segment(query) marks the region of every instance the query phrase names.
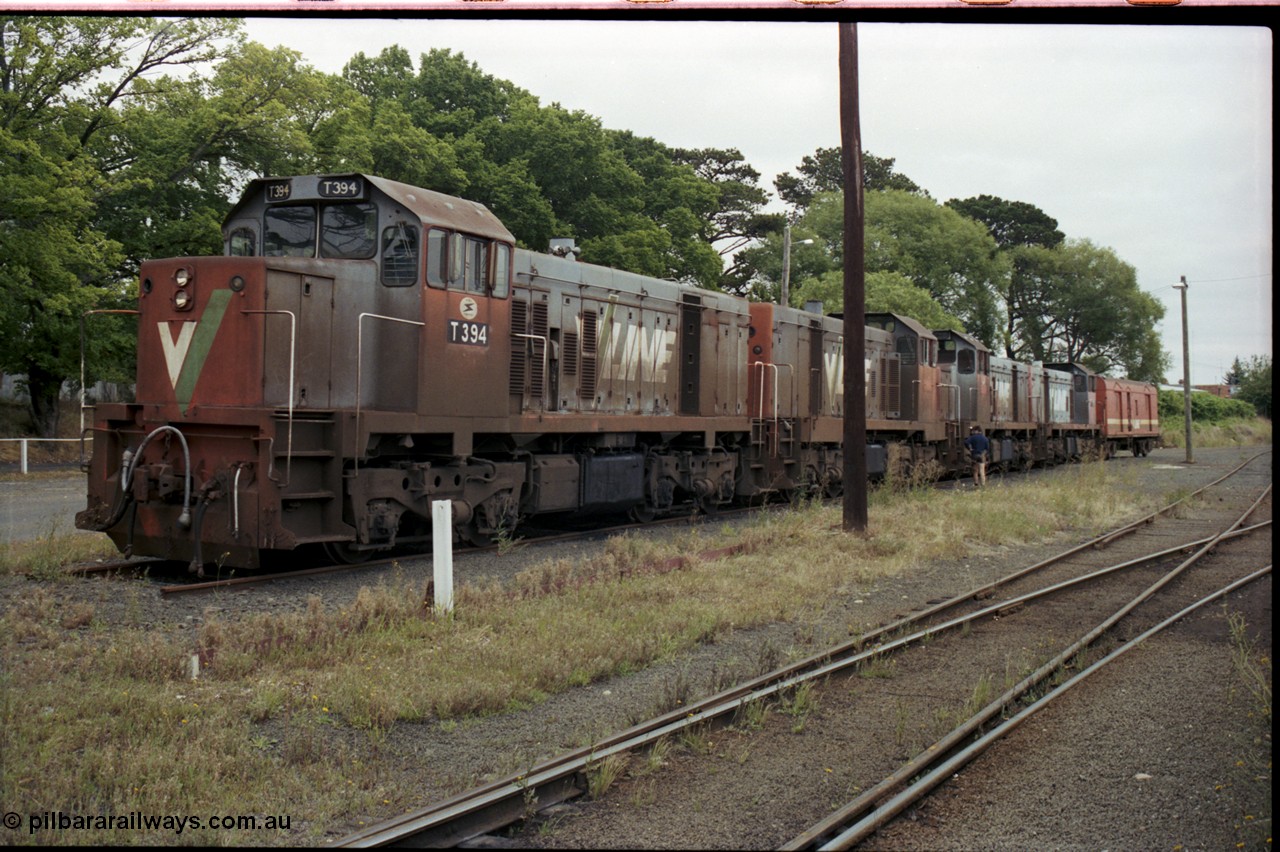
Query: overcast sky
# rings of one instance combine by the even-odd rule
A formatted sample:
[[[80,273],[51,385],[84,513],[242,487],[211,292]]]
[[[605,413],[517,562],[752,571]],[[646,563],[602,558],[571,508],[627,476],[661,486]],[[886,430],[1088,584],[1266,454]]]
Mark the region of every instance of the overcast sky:
[[[986,194],[1035,205],[1056,219],[1064,234],[1110,248],[1137,271],[1139,285],[1167,307],[1161,330],[1171,359],[1170,381],[1183,375],[1179,276],[1187,277],[1193,384],[1217,383],[1237,356],[1272,355],[1272,44],[1270,30],[1253,27],[1121,26],[1116,25],[863,23],[858,25],[861,123],[864,150],[896,160],[896,168],[940,201]],[[660,21],[303,19],[249,18],[248,36],[268,46],[288,45],[319,70],[337,73],[351,56],[399,43],[415,58],[433,48],[448,48],[540,98],[599,117],[605,127],[630,130],[672,146],[737,148],[760,173],[764,189],[818,148],[839,146],[837,27],[836,23]]]

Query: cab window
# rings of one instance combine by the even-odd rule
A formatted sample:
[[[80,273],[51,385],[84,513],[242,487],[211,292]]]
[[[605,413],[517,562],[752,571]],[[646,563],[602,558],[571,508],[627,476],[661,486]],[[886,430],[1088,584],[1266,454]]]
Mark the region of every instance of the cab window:
[[[911,366],[917,364],[915,341],[909,337],[904,336],[897,338],[895,346],[896,350],[900,356],[900,363],[904,366]]]
[[[939,349],[938,360],[940,364],[947,364],[956,362],[956,344],[954,340],[948,339],[939,341]]]
[[[402,222],[383,229],[381,241],[381,280],[384,285],[398,287],[415,285],[418,280],[419,244],[419,229],[414,225]]]
[[[271,207],[265,213],[265,232],[263,248],[264,255],[275,257],[314,257],[316,241],[316,209],[310,205]]]
[[[975,351],[968,349],[962,349],[958,354],[958,368],[961,374],[974,374],[976,367]]]
[[[509,292],[511,269],[511,247],[504,244],[497,244],[495,248],[494,275],[492,292],[495,297],[506,298]]]
[[[444,288],[448,280],[448,232],[437,228],[433,228],[428,231],[427,238],[427,282],[430,287]]]
[[[347,259],[364,259],[373,257],[376,247],[377,207],[370,203],[327,204],[322,210],[322,232],[321,253],[324,258]]]
[[[488,276],[488,245],[487,241],[471,238],[467,238],[465,244],[464,289],[470,292],[483,294],[487,292]]]
[[[236,229],[231,232],[228,243],[229,255],[249,257],[256,255],[256,236],[253,229],[246,227]]]

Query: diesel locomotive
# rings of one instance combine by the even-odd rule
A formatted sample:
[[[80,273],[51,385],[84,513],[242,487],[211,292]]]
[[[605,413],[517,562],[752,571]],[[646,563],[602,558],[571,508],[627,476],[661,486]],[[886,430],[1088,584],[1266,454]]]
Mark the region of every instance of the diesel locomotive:
[[[365,174],[260,178],[250,183],[223,223],[224,255],[150,260],[140,267],[136,401],[96,406],[86,509],[77,516],[77,527],[105,531],[124,553],[253,570],[275,552],[317,545],[342,562],[430,541],[433,501],[451,500],[457,538],[488,543],[535,515],[627,512],[640,519],[804,492],[837,495],[842,489],[843,340],[842,319],[580,262],[571,241],[555,241],[547,253],[524,250],[498,218],[481,204]],[[1146,453],[1158,438],[1154,387],[1095,375],[1078,365],[1026,364],[993,356],[980,341],[957,331],[930,331],[906,316],[872,313],[866,317],[867,465],[871,475],[928,463],[943,473],[967,468],[961,443],[973,423],[987,428],[995,465],[1064,461],[1090,451]]]

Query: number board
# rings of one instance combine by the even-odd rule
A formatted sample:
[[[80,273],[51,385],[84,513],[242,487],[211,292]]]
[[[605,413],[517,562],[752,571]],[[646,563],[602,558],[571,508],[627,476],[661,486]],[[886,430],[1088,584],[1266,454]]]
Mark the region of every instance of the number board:
[[[278,202],[288,200],[292,194],[292,184],[290,181],[271,182],[265,185],[265,197],[267,202]]]
[[[355,177],[345,179],[323,179],[319,181],[317,189],[320,198],[342,198],[346,199],[363,197],[364,191],[363,182]]]
[[[487,323],[474,322],[462,320],[448,320],[447,339],[449,343],[453,343],[480,346],[487,346],[489,327]]]

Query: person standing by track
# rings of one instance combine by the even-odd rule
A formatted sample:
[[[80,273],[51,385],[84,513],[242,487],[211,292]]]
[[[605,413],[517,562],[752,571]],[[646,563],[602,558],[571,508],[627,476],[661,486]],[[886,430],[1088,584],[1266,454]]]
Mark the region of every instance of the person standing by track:
[[[989,441],[980,426],[974,425],[971,429],[970,435],[964,442],[964,447],[969,451],[972,464],[972,473],[974,487],[985,487],[986,481],[986,466],[990,446]]]

